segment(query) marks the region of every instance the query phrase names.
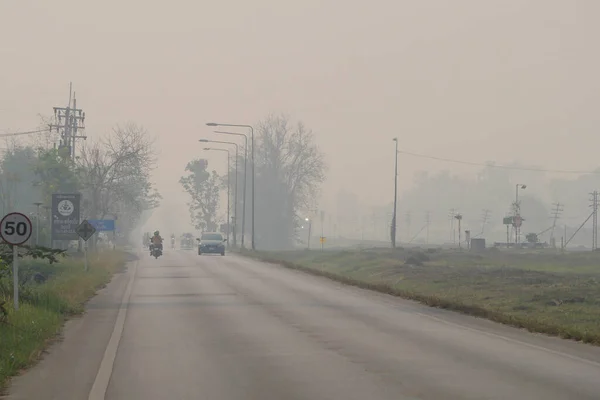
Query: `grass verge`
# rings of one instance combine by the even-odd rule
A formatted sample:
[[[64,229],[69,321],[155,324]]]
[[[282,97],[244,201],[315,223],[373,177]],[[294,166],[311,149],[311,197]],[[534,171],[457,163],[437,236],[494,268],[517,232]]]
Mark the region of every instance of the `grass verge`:
[[[90,258],[89,270],[84,272],[82,259],[67,258],[58,263],[50,265],[42,261],[30,260],[21,261],[20,269],[25,273],[35,273],[46,278],[45,282],[39,284],[31,283],[21,289],[19,311],[13,309],[13,300],[10,296],[12,292],[12,279],[0,278],[0,304],[4,302],[3,308],[7,315],[0,315],[0,390],[5,388],[10,377],[34,363],[47,345],[60,331],[64,322],[69,316],[82,312],[85,302],[95,294],[98,289],[106,285],[117,270],[123,266],[126,260],[126,253],[116,251],[103,253],[101,259]]]
[[[544,334],[600,345],[600,254],[513,254],[493,251],[477,254],[463,252],[434,250],[428,251],[377,249],[330,251],[248,252],[243,255],[338,281],[343,283],[418,301],[429,306],[451,310]],[[405,262],[411,258],[421,260],[417,265]]]

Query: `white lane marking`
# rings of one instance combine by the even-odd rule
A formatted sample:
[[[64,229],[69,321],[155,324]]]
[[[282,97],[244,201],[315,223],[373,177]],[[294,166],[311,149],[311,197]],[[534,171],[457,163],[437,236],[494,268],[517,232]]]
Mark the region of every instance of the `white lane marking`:
[[[97,374],[93,385],[88,396],[88,400],[104,400],[111,376],[116,355],[124,327],[127,311],[129,301],[131,296],[134,279],[137,271],[139,260],[134,263],[126,290],[122,298],[119,311],[117,317],[113,331],[106,349]]]

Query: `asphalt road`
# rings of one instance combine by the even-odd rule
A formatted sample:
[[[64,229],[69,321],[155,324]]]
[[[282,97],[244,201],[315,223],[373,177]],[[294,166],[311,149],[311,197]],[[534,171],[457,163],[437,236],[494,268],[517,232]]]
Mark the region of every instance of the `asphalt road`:
[[[167,252],[158,261],[145,256],[120,275],[89,304],[86,315],[67,324],[64,340],[54,346],[38,365],[14,381],[8,399],[144,400],[155,399],[273,400],[458,399],[600,399],[600,349],[594,347],[528,333],[489,322],[423,306],[415,303],[343,285],[299,272],[234,256],[198,256],[191,252]]]

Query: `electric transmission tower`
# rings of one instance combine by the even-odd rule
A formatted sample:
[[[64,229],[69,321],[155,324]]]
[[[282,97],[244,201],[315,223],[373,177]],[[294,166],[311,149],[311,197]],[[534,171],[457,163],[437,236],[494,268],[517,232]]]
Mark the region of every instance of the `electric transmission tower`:
[[[481,235],[483,235],[487,224],[489,221],[491,211],[488,209],[483,209],[482,212],[482,224]]]
[[[553,224],[551,229],[550,242],[553,247],[556,247],[555,242],[554,234],[557,222],[559,218],[561,213],[564,211],[564,207],[558,202],[553,204]]]
[[[85,112],[81,109],[77,109],[75,94],[72,90],[72,83],[70,86],[69,101],[67,107],[54,107],[54,113],[55,123],[50,125],[50,129],[56,129],[56,131],[60,133],[61,139],[59,146],[59,150],[64,148],[68,149],[68,153],[71,160],[75,160],[75,147],[76,139],[85,139],[88,137],[83,135],[78,135],[78,130],[84,130]]]

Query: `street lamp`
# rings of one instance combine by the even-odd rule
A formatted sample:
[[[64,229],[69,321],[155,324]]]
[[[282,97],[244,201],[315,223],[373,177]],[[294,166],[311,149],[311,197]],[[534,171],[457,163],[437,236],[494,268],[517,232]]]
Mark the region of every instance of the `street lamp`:
[[[236,150],[235,169],[235,179],[234,202],[234,212],[233,235],[233,246],[236,247],[237,245],[236,233],[237,229],[237,208],[238,198],[237,194],[238,182],[238,158],[239,154],[238,150],[238,146],[235,142],[219,141],[204,139],[200,139],[199,142],[208,143],[230,144],[235,146]]]
[[[229,127],[240,127],[249,128],[251,131],[251,137],[252,155],[251,153],[252,161],[252,221],[251,236],[252,250],[256,250],[255,245],[255,166],[254,157],[255,153],[254,142],[254,131],[252,125],[236,124],[229,124],[210,122],[205,125],[216,127],[216,126]]]
[[[39,246],[39,228],[40,210],[40,206],[44,203],[40,202],[34,202],[33,204],[37,206],[36,219],[36,238],[35,245],[38,246]]]
[[[246,200],[247,168],[248,139],[247,135],[242,133],[231,132],[223,131],[214,131],[215,133],[220,134],[225,134],[239,136],[243,136],[245,141],[244,146],[244,172],[243,195],[242,223],[241,243],[241,247],[245,249],[244,243],[245,233],[246,211],[246,204],[247,204]]]
[[[46,212],[46,217],[48,224],[47,229],[48,227],[48,247],[52,248],[53,243],[52,242],[52,227],[51,210],[51,206],[45,205],[43,207]]]
[[[398,139],[394,137],[393,141],[395,142],[395,160],[394,183],[394,200],[393,213],[391,227],[391,237],[392,247],[395,248],[396,246],[396,225],[397,203],[397,188],[398,166]]]
[[[519,243],[520,233],[520,228],[522,221],[520,217],[519,191],[519,189],[525,189],[528,187],[524,184],[516,184],[516,190],[515,213],[515,217],[514,221],[515,227],[515,246]]]
[[[311,220],[308,216],[307,218],[306,216],[305,221],[309,222],[308,223],[308,236],[307,245],[309,251],[310,249],[311,230],[312,228],[312,218]]]
[[[459,242],[459,249],[462,248],[461,239],[461,222],[463,218],[462,214],[459,213],[455,215],[454,218],[458,220],[458,224]]]
[[[225,149],[213,148],[204,148],[204,150],[211,151],[218,151],[227,152],[228,156],[227,163],[228,168],[227,181],[227,188],[228,186],[227,195],[227,247],[229,247],[229,241],[230,231],[229,227],[230,221],[230,164],[229,166],[230,158],[230,154],[229,150]]]

